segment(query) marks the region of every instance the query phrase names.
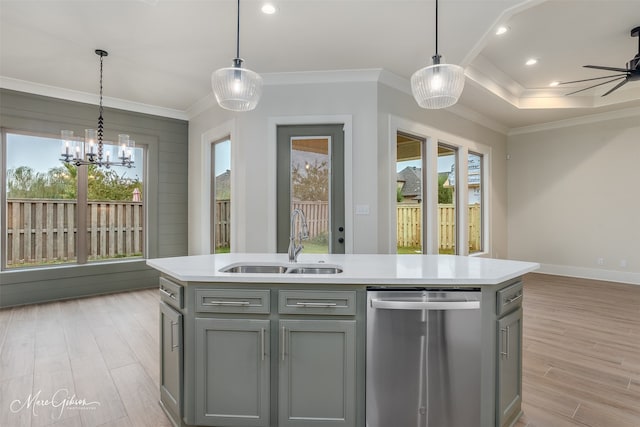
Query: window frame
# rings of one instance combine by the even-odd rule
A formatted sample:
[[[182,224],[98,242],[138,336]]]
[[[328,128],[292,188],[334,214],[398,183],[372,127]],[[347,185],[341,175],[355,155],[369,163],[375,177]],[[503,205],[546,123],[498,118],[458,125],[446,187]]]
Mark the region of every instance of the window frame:
[[[148,199],[149,193],[149,158],[150,148],[148,143],[136,143],[136,148],[143,149],[142,162],[142,179],[143,185],[142,200],[143,204],[142,209],[143,226],[142,233],[142,256],[94,260],[89,260],[89,249],[87,245],[87,232],[81,230],[86,230],[88,207],[88,176],[86,167],[81,167],[77,173],[76,216],[76,228],[80,231],[76,233],[75,245],[76,249],[76,261],[59,264],[26,266],[7,268],[7,241],[8,237],[7,210],[8,197],[7,192],[7,161],[6,156],[8,144],[7,139],[9,134],[22,135],[43,138],[60,139],[59,135],[55,135],[46,131],[40,132],[11,128],[1,127],[0,132],[1,136],[0,145],[0,183],[1,187],[0,192],[0,272],[14,272],[97,265],[107,263],[123,263],[135,261],[143,261],[151,257],[149,253],[150,249],[148,228],[150,223],[149,218],[149,203]],[[104,142],[116,146],[118,144],[106,137]]]
[[[389,172],[387,200],[396,200],[396,172],[397,148],[396,139],[398,133],[408,134],[416,138],[424,139],[423,160],[423,254],[439,254],[437,212],[438,206],[438,179],[437,175],[438,145],[443,145],[457,149],[456,170],[457,189],[455,193],[456,201],[456,213],[457,255],[486,257],[491,254],[491,243],[490,224],[491,220],[490,191],[491,159],[492,147],[419,123],[394,116],[389,114],[388,146]],[[460,165],[468,165],[469,152],[482,155],[483,161],[481,180],[483,187],[482,199],[483,213],[481,220],[482,238],[482,251],[469,254],[468,241],[468,166],[460,167]],[[391,203],[389,211],[388,242],[388,253],[397,253],[397,212],[395,203]]]

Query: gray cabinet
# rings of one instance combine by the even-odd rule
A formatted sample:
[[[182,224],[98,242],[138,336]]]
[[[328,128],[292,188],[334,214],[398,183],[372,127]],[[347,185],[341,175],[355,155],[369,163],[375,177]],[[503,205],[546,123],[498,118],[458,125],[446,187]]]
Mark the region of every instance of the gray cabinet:
[[[172,419],[174,423],[179,425],[182,412],[182,399],[183,369],[182,365],[183,350],[182,345],[183,315],[162,301],[160,307],[160,396],[161,403],[167,413]]]
[[[196,421],[198,425],[221,426],[246,426],[269,427],[270,395],[270,320],[257,319],[195,318],[195,355]]]
[[[498,320],[498,358],[497,381],[497,426],[502,427],[510,425],[521,412],[522,374],[522,307],[518,309]]]
[[[356,413],[356,342],[355,338],[356,326],[355,320],[331,320],[306,319],[302,320],[279,320],[279,363],[278,426],[354,426]]]

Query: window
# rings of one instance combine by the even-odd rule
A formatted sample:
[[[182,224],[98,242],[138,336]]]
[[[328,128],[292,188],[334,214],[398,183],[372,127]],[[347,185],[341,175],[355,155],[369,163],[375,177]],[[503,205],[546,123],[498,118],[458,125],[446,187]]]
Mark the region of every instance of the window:
[[[468,238],[469,254],[483,252],[484,248],[483,241],[483,201],[484,197],[483,193],[483,173],[484,169],[483,164],[484,156],[481,154],[469,152],[468,159],[468,170],[467,174],[468,188],[468,207],[469,211],[468,218],[469,231]]]
[[[212,183],[211,188],[213,193],[211,199],[212,200],[211,225],[211,253],[226,253],[230,252],[231,242],[231,141],[228,137],[224,139],[213,143],[211,152],[212,157],[211,161],[212,165]]]
[[[456,165],[457,161],[457,148],[443,144],[439,144],[438,147],[438,244],[438,254],[457,254],[457,246],[458,235],[456,227],[457,219],[455,190],[457,185]]]
[[[143,203],[144,151],[143,147],[136,147],[133,153],[135,164],[134,168],[113,167],[108,169],[94,166],[76,166],[60,162],[60,139],[56,137],[24,134],[15,132],[5,132],[5,183],[4,190],[5,208],[3,264],[4,269],[74,263],[82,264],[92,261],[142,257],[144,253],[144,208]],[[104,150],[112,150],[117,147],[106,144]]]
[[[330,253],[330,219],[331,179],[332,175],[331,164],[331,137],[299,137],[291,138],[290,191],[290,213],[295,209],[299,209],[304,213],[308,227],[308,240],[304,242],[304,252],[309,253]],[[300,232],[300,221],[293,224],[296,228],[293,233],[296,237]]]
[[[419,124],[392,117],[390,123],[396,139],[390,154],[393,161],[393,187],[389,186],[390,210],[389,249],[400,254],[434,254],[481,255],[489,251],[487,178],[489,174],[491,148]]]
[[[404,133],[398,133],[397,138],[396,163],[397,185],[396,189],[397,235],[397,254],[419,254],[424,253],[423,244],[423,186],[423,152],[424,140]]]

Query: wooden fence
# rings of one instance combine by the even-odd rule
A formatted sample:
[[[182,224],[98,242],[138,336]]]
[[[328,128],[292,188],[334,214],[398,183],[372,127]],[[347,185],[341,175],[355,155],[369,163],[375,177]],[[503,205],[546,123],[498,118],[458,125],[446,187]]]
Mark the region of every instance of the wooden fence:
[[[214,228],[215,248],[230,247],[230,228],[231,208],[231,204],[230,200],[216,200],[214,211]]]
[[[401,205],[397,207],[397,247],[421,247],[422,225],[422,206],[418,204],[413,205]],[[455,219],[455,209],[454,205],[448,204],[438,204],[439,250],[450,251],[455,250],[455,238],[456,234]],[[468,222],[469,226],[469,252],[478,252],[481,248],[481,210],[479,205],[470,205]]]
[[[328,206],[328,202],[316,201],[306,201],[302,202],[294,202],[291,209],[301,209],[304,213],[307,221],[309,233],[309,238],[312,239],[328,232],[329,217]],[[214,232],[216,248],[226,247],[230,246],[230,200],[217,200],[214,209],[215,209]]]
[[[70,262],[77,258],[77,215],[76,202],[72,200],[8,199],[7,204],[7,266],[12,267],[31,264]],[[88,202],[87,219],[87,246],[89,259],[101,259],[142,255],[143,249],[143,209],[142,202],[96,202]]]

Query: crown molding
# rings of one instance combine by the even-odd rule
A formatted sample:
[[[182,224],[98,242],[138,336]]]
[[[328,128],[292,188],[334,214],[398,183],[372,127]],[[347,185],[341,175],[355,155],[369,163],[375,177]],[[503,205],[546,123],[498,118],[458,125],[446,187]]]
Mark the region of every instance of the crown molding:
[[[508,135],[509,128],[501,123],[482,114],[470,108],[466,107],[458,103],[446,109],[450,112],[461,117],[504,135]]]
[[[96,94],[67,89],[1,76],[0,77],[0,88],[24,92],[66,100],[96,105],[97,98]],[[103,105],[106,107],[171,118],[182,120],[188,120],[186,112],[178,110],[155,106],[126,100],[118,98],[107,97],[103,97]]]
[[[378,68],[372,69],[331,70],[323,71],[289,72],[277,73],[269,73],[261,74],[265,86],[276,85],[313,84],[341,83],[356,82],[378,82],[383,69]]]
[[[508,21],[513,16],[547,1],[549,0],[525,0],[515,5],[504,10],[488,28],[484,34],[465,56],[459,65],[466,68],[474,61],[475,61],[480,53],[486,46],[490,39],[495,36],[495,31],[498,26]]]
[[[573,118],[533,125],[510,129],[507,135],[510,136],[523,134],[550,130],[599,122],[638,116],[640,118],[640,107],[633,107],[625,109],[612,111]]]

